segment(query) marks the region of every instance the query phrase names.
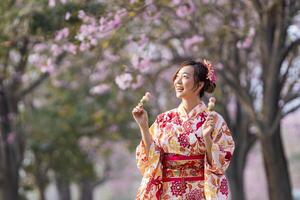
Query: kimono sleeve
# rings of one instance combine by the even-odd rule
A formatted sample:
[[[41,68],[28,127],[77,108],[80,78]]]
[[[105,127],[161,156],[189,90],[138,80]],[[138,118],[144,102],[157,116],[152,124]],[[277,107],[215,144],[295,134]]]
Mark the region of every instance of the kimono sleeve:
[[[150,163],[149,164],[149,159],[146,153],[146,150],[145,145],[142,139],[141,140],[136,149],[136,158],[137,166],[141,173],[143,175],[145,171]],[[150,155],[152,151],[155,147],[155,145],[154,138],[158,130],[159,130],[157,120],[155,120],[155,122],[150,126],[149,131],[150,134],[152,138],[152,142],[149,149],[149,155]]]
[[[212,155],[212,159],[210,164],[207,159],[206,157],[205,167],[206,169],[207,170],[217,175],[223,175],[228,167],[230,163],[231,158],[234,151],[235,145],[230,131],[225,121],[221,115],[217,114],[218,116],[216,127],[212,134],[212,150],[211,148]]]

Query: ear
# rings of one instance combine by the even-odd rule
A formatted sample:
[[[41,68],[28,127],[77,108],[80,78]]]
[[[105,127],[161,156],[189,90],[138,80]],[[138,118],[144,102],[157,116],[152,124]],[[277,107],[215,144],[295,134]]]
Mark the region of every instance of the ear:
[[[198,94],[204,86],[204,82],[200,82],[196,90],[197,95]]]

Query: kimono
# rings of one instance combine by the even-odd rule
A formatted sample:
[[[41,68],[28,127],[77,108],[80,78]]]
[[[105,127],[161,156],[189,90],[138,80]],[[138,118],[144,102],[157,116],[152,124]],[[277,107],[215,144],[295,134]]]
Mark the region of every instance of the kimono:
[[[235,146],[231,133],[226,123],[220,114],[216,113],[216,122],[215,127],[211,135],[212,139],[212,158],[210,163],[207,158],[205,143],[202,134],[201,126],[204,124],[209,112],[205,104],[202,102],[197,105],[187,114],[181,102],[178,108],[173,109],[158,115],[154,123],[150,126],[149,131],[153,141],[150,146],[149,152],[147,157],[144,143],[142,139],[136,149],[136,156],[137,166],[143,177],[137,193],[136,200],[168,200],[172,199],[189,200],[215,200],[228,199],[229,193],[229,189],[228,182],[224,174],[230,162]]]

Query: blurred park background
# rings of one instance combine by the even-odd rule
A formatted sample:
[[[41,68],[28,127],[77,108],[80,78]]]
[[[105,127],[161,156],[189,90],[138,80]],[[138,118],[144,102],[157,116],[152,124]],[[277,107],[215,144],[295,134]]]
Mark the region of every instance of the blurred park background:
[[[172,86],[172,75],[182,60],[204,58],[211,60],[217,70],[218,85],[214,95],[217,99],[217,111],[223,115],[233,133],[236,144],[235,154],[227,173],[233,200],[283,200],[300,199],[300,81],[300,1],[296,0],[106,0],[1,0],[0,7],[0,194],[0,200],[133,200],[142,177],[135,164],[135,148],[141,138],[138,128],[131,115],[131,111],[146,91],[152,92],[153,97],[147,108],[151,124],[157,114],[178,106],[179,101],[175,96]]]

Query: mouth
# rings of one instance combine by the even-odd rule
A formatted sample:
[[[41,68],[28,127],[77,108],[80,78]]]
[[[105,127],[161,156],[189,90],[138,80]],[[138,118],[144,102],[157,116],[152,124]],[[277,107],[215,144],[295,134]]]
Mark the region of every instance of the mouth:
[[[181,92],[185,89],[182,87],[176,87],[176,91],[179,92]]]

